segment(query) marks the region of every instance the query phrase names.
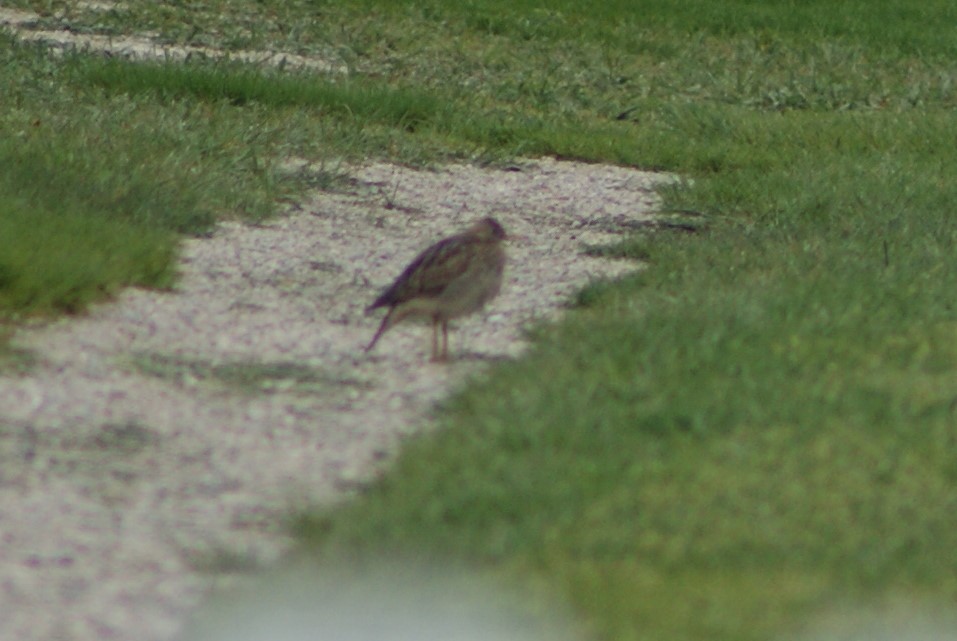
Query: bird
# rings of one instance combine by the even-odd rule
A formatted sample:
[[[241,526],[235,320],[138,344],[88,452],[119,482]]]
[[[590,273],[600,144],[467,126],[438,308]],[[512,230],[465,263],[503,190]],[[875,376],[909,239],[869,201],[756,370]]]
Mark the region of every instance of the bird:
[[[444,361],[448,359],[448,324],[450,320],[477,312],[500,292],[506,260],[503,242],[508,237],[501,224],[490,216],[476,222],[464,232],[443,239],[428,247],[411,262],[389,287],[385,289],[366,310],[366,315],[379,308],[388,307],[387,312],[365,352],[371,351],[382,335],[402,320],[412,317],[429,318],[433,326],[432,349],[432,361]],[[440,326],[442,331],[442,349],[438,345],[438,333]]]

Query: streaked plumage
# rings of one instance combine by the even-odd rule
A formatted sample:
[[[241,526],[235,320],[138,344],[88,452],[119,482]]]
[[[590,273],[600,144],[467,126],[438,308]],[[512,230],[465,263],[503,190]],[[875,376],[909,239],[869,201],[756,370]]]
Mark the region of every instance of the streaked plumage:
[[[394,282],[367,308],[366,313],[381,307],[389,307],[388,311],[372,340],[365,349],[370,351],[386,331],[405,318],[418,317],[431,319],[433,326],[432,360],[444,360],[448,354],[448,321],[477,311],[498,294],[501,286],[506,258],[502,244],[506,237],[505,231],[495,219],[489,217],[481,220],[464,232],[441,240],[428,248],[412,261]],[[438,335],[439,325],[442,330],[443,339],[441,353],[438,348]]]

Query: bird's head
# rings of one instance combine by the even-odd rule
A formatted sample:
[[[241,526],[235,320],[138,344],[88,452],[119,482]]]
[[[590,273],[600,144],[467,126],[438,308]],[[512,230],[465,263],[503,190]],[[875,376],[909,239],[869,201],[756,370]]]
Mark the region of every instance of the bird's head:
[[[498,221],[491,217],[487,217],[478,221],[469,229],[469,233],[482,238],[491,240],[492,239],[501,241],[507,239],[507,235],[504,229]]]

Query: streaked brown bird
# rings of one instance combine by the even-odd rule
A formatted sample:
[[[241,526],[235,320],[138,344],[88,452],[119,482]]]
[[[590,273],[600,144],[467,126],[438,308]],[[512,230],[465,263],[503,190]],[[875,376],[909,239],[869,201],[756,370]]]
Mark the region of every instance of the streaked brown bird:
[[[366,313],[381,307],[389,308],[377,331],[365,351],[371,350],[386,331],[404,319],[414,317],[431,319],[433,327],[432,361],[446,360],[448,356],[448,322],[452,319],[464,316],[478,311],[498,294],[501,286],[506,259],[503,242],[506,238],[505,230],[494,218],[488,217],[477,222],[464,232],[444,239],[430,246],[411,262],[393,283],[367,308]],[[442,348],[440,353],[438,343],[438,333],[440,325],[442,332]]]

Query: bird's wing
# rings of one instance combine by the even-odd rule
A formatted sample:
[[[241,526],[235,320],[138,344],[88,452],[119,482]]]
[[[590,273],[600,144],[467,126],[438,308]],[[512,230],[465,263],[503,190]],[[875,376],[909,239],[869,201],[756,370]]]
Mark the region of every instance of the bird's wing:
[[[473,238],[464,234],[447,238],[429,247],[414,259],[390,287],[371,305],[370,309],[404,302],[419,297],[434,297],[440,295],[449,284],[458,276],[466,272],[473,259],[479,243]]]

